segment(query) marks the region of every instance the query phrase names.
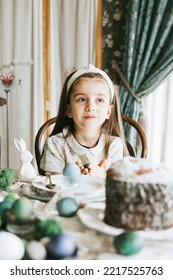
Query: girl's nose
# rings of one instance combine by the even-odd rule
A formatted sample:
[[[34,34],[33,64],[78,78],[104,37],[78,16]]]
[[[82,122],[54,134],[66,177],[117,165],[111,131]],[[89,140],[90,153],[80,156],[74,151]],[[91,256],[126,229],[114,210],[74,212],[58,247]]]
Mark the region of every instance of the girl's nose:
[[[91,111],[95,111],[95,106],[93,102],[87,102],[85,110],[89,112]]]

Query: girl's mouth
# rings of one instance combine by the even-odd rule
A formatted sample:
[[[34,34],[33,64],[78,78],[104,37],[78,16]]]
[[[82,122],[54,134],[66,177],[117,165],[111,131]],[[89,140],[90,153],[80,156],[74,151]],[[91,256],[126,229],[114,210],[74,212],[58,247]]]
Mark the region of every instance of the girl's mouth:
[[[97,116],[90,115],[88,116],[84,116],[85,119],[95,119],[96,117]]]

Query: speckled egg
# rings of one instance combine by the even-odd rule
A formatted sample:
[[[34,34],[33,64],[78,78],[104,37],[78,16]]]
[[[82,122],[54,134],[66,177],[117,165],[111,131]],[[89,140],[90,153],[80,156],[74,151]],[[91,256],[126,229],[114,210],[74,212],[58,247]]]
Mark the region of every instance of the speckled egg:
[[[22,220],[29,219],[32,213],[32,207],[33,209],[32,201],[27,198],[23,197],[22,198],[15,201],[12,206],[10,210],[10,213],[14,215],[17,220]]]
[[[12,233],[1,231],[0,234],[0,260],[19,260],[23,258],[25,252],[25,248],[23,243],[21,239],[17,236]]]
[[[49,258],[58,259],[63,259],[72,256],[76,255],[77,251],[77,247],[76,243],[69,235],[62,233],[52,237],[50,241],[47,245],[47,249],[49,257]]]
[[[113,242],[114,246],[118,252],[119,253],[125,255],[132,255],[137,253],[142,249],[143,245],[143,241],[142,237],[138,235],[135,231],[128,231],[121,234],[116,237],[115,237]]]
[[[79,204],[74,198],[70,197],[65,197],[61,199],[56,203],[56,207],[58,212],[60,216],[69,217],[70,217],[74,216],[77,212],[79,208],[80,205]]]
[[[27,245],[26,252],[27,250],[28,257],[32,260],[42,260],[46,259],[47,253],[45,246],[40,242],[35,240],[31,240]]]
[[[63,175],[66,176],[72,177],[75,176],[79,176],[81,174],[80,169],[77,165],[73,163],[70,163],[66,165],[63,170]]]

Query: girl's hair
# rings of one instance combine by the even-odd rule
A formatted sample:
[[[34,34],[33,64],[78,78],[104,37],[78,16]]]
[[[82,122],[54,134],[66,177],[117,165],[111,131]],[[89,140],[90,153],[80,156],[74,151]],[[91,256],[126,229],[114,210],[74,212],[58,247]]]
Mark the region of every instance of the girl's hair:
[[[67,93],[67,84],[69,80],[74,73],[73,71],[66,79],[62,90],[59,106],[59,109],[56,123],[51,134],[52,135],[62,132],[64,127],[68,126],[69,128],[69,132],[67,136],[71,134],[74,130],[73,119],[68,117],[66,114],[67,107],[67,103],[68,105],[70,101],[70,95],[75,85],[79,79],[83,77],[92,78],[99,78],[105,80],[103,76],[101,74],[97,73],[86,73],[82,75],[74,81],[74,82],[70,88],[68,94]],[[108,150],[110,142],[110,136],[117,136],[121,138],[123,143],[124,151],[124,155],[128,154],[124,132],[122,120],[121,116],[120,107],[119,93],[117,88],[115,88],[115,92],[113,100],[110,104],[114,105],[114,109],[111,115],[108,120],[105,120],[104,124],[103,122],[102,128],[107,137],[106,138],[106,142],[105,149],[106,155],[108,154]]]

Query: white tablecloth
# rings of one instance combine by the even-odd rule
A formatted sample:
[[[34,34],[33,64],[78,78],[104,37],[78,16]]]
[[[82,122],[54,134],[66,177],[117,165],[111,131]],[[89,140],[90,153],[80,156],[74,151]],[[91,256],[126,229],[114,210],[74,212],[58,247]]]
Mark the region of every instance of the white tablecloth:
[[[112,260],[150,260],[164,260],[173,259],[173,228],[168,231],[162,231],[162,234],[157,237],[157,231],[156,233],[152,232],[152,234],[144,238],[144,246],[140,252],[131,256],[126,256],[118,254],[115,249],[113,245],[113,241],[114,237],[110,234],[104,234],[101,229],[99,231],[88,227],[83,224],[80,219],[78,215],[73,217],[69,218],[60,217],[57,212],[55,207],[56,199],[56,194],[51,202],[42,202],[38,200],[32,199],[33,203],[33,210],[36,216],[41,219],[52,218],[58,219],[61,223],[64,228],[65,232],[72,236],[76,241],[79,248],[78,253],[75,259],[96,259],[103,260],[101,259]],[[10,187],[10,192],[16,193],[19,197],[23,195],[22,192],[22,183],[16,183]],[[0,191],[0,202],[3,198],[7,194],[8,193],[4,191]],[[155,239],[154,233],[156,237]]]

